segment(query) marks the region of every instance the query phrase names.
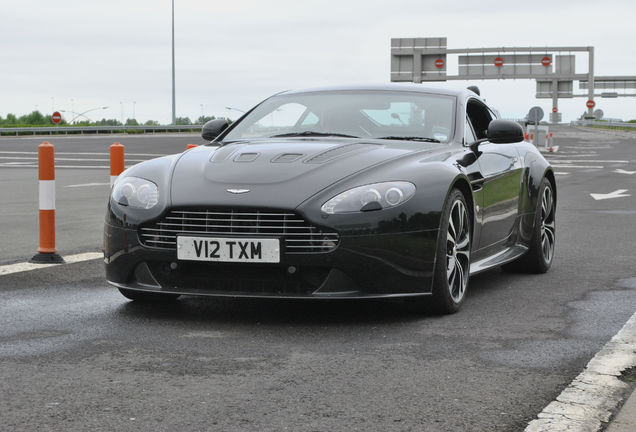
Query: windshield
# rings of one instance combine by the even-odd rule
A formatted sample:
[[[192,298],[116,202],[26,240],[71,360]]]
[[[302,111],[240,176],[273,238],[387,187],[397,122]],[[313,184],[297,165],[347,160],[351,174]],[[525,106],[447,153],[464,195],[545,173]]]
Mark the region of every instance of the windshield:
[[[224,137],[223,141],[273,137],[314,136],[332,136],[380,139],[403,139],[417,141],[448,142],[451,138],[453,127],[455,97],[451,96],[413,92],[369,91],[326,91],[292,94],[275,96],[265,101],[251,112]]]

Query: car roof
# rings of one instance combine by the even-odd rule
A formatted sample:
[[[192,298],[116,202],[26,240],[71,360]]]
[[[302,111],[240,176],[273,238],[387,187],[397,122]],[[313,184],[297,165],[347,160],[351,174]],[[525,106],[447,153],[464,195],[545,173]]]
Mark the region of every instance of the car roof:
[[[280,94],[294,94],[318,92],[349,91],[363,90],[378,91],[396,91],[429,93],[452,96],[461,96],[465,97],[472,96],[481,99],[480,97],[470,90],[444,87],[424,86],[419,84],[403,83],[393,83],[389,84],[370,84],[331,86],[289,90],[279,93]]]

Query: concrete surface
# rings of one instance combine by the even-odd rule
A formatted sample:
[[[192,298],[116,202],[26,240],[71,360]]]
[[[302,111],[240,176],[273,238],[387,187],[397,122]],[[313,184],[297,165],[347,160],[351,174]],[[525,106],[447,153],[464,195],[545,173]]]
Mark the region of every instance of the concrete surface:
[[[591,359],[636,311],[635,255],[636,175],[621,174],[614,170],[636,171],[636,141],[634,137],[561,128],[554,132],[560,153],[547,156],[558,168],[557,250],[553,269],[545,275],[508,274],[496,270],[473,277],[464,309],[458,314],[443,317],[417,313],[400,302],[316,302],[220,300],[185,297],[171,305],[142,305],[129,302],[104,282],[102,263],[96,260],[0,276],[0,425],[9,430],[146,430],[371,431],[515,431],[522,430],[577,377]],[[37,205],[24,191],[34,168],[0,168],[2,182],[12,181],[12,187],[0,189],[1,258],[6,262],[30,257],[33,249],[23,247],[36,229],[27,219]],[[64,215],[68,228],[58,231],[58,245],[63,254],[100,248],[105,192],[86,192],[61,192],[69,206]],[[70,170],[63,183],[100,181],[108,172]],[[596,201],[589,194],[610,192],[627,188],[629,197]],[[152,153],[150,140],[135,148],[138,153]],[[0,150],[10,151],[17,143],[0,140]]]
[[[616,417],[605,430],[607,432],[632,432],[636,431],[636,392],[633,392],[627,400]]]

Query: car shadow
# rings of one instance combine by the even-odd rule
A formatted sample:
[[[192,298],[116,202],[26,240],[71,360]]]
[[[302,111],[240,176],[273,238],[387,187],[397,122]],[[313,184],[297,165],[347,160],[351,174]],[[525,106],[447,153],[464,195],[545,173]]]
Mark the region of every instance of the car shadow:
[[[425,308],[416,308],[406,300],[400,299],[373,300],[369,299],[355,300],[313,300],[222,298],[184,296],[176,301],[167,303],[145,303],[122,300],[122,304],[116,311],[123,317],[134,319],[147,319],[166,322],[175,321],[187,323],[225,323],[255,325],[297,325],[314,326],[360,324],[364,325],[379,324],[398,324],[433,319],[438,316]]]
[[[499,267],[491,269],[470,277],[470,282],[467,301],[471,299],[476,299],[488,296],[497,297],[499,292],[517,288],[531,282],[532,286],[545,283],[545,276],[541,274],[509,271],[506,271]],[[469,306],[465,304],[464,307]]]

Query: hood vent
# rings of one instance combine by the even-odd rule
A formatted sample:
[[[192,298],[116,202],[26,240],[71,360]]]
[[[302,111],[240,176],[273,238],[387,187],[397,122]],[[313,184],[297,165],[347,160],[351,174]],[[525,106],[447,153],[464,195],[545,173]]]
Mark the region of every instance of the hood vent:
[[[272,163],[290,163],[295,161],[303,157],[304,156],[303,154],[293,153],[286,153],[278,155],[271,160]]]
[[[319,164],[327,162],[338,158],[343,156],[347,154],[366,149],[373,145],[378,145],[376,144],[367,144],[353,143],[334,147],[316,155],[305,161],[307,163],[315,164]]]
[[[260,153],[241,153],[234,158],[234,162],[252,162],[258,158],[259,154]]]

